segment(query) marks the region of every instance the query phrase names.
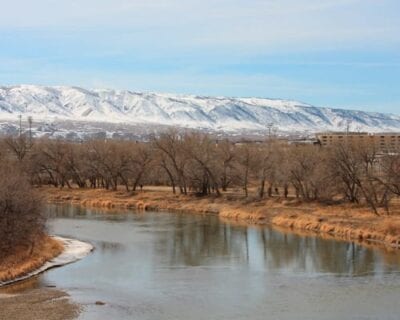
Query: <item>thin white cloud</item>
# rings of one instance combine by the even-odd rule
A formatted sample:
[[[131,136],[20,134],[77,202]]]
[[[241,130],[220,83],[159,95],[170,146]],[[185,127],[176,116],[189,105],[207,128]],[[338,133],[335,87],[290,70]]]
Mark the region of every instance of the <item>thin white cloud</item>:
[[[124,38],[124,34],[130,35],[124,39],[128,47],[133,43],[147,45],[149,41],[165,43],[172,47],[179,47],[183,49],[188,46],[214,48],[234,48],[245,51],[270,50],[278,48],[290,49],[292,46],[309,48],[316,47],[351,47],[369,44],[375,46],[396,46],[400,44],[400,21],[399,17],[400,5],[399,0],[217,0],[160,0],[156,1],[140,0],[18,0],[8,1],[0,0],[3,15],[0,21],[0,29],[24,28],[28,29],[41,28],[48,28],[62,33],[66,30],[87,30],[92,37],[100,37],[108,31],[113,35],[104,41],[117,42]]]
[[[0,84],[13,84],[26,83],[20,79],[27,79],[28,83],[47,85],[76,85],[91,88],[125,89],[130,90],[184,93],[193,94],[218,95],[222,92],[230,96],[243,96],[242,92],[247,92],[246,96],[265,96],[266,91],[272,98],[294,98],[301,95],[311,97],[315,95],[354,94],[368,95],[374,87],[363,84],[350,87],[338,84],[296,81],[290,78],[270,73],[261,73],[245,74],[233,72],[227,72],[216,74],[209,74],[193,68],[189,69],[166,72],[159,71],[133,72],[116,71],[112,72],[71,69],[61,66],[48,65],[44,61],[40,67],[31,60],[11,60],[4,63],[12,63],[12,67],[8,71],[0,73]],[[0,62],[0,70],[3,66]],[[35,72],[31,73],[32,67]]]

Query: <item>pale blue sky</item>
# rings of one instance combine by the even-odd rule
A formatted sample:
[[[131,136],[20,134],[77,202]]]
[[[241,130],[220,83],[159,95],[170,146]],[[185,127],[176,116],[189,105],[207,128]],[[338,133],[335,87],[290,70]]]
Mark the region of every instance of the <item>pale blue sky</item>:
[[[0,85],[19,84],[70,85],[149,91],[234,96],[252,96],[295,99],[321,106],[346,107],[367,110],[400,113],[400,0],[160,0],[156,1],[118,0],[0,0],[1,13],[0,26]]]

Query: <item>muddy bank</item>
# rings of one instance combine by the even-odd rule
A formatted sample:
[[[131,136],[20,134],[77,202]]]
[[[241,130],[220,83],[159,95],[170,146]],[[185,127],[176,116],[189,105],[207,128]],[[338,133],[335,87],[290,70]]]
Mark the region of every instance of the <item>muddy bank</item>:
[[[0,294],[0,320],[65,320],[74,319],[79,315],[80,307],[69,300],[69,296],[64,292],[58,290],[44,289],[37,289],[16,295],[10,294]]]
[[[277,198],[273,199],[255,200],[244,199],[237,195],[230,193],[217,198],[175,195],[168,191],[159,188],[133,194],[121,190],[115,191],[84,189],[68,189],[42,188],[41,191],[49,203],[68,203],[91,207],[114,208],[155,211],[187,212],[201,214],[214,214],[225,220],[239,221],[250,224],[269,224],[296,230],[300,230],[316,234],[328,234],[339,239],[376,242],[392,247],[400,248],[400,207],[395,207],[391,216],[376,216],[365,207],[346,205],[329,205],[302,203],[295,199],[283,199]]]

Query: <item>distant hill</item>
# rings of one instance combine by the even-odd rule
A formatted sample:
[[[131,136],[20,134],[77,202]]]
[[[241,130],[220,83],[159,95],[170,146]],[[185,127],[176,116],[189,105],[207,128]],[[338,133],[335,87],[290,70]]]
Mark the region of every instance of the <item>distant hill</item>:
[[[202,96],[146,93],[97,89],[89,90],[77,87],[48,87],[28,85],[0,87],[0,120],[17,120],[20,114],[24,117],[31,116],[37,121],[45,123],[69,121],[76,121],[103,124],[151,125],[174,126],[212,131],[222,131],[228,133],[235,133],[267,130],[270,123],[281,132],[291,133],[296,132],[310,132],[330,130],[335,131],[344,130],[349,122],[351,130],[370,131],[376,132],[383,131],[400,131],[400,115],[317,107],[300,102],[289,100],[257,98],[206,97]]]

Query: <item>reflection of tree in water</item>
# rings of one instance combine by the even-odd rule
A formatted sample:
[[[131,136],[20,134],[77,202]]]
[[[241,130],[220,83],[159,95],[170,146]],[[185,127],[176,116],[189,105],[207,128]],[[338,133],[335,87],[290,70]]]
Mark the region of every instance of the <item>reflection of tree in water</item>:
[[[141,230],[150,232],[157,237],[157,250],[169,257],[171,265],[187,265],[191,266],[215,264],[250,264],[253,260],[257,261],[259,267],[267,269],[283,269],[304,272],[314,272],[331,273],[339,275],[362,275],[383,272],[398,271],[400,264],[400,254],[396,251],[391,252],[367,248],[351,243],[323,239],[315,237],[305,237],[272,230],[268,228],[248,228],[221,223],[216,216],[200,216],[180,214],[173,215],[163,213],[155,216],[150,213],[142,214],[116,214],[100,209],[89,209],[77,206],[62,206],[48,206],[47,214],[52,217],[92,219],[122,222],[126,220],[135,221],[136,225],[141,224]],[[118,245],[109,242],[99,243],[98,249],[114,251],[124,249]],[[162,232],[154,232],[155,228]]]
[[[206,265],[220,261],[234,261],[238,263],[246,263],[254,257],[262,257],[263,268],[274,269],[283,269],[304,272],[312,272],[331,273],[339,275],[363,275],[381,271],[390,271],[390,266],[385,265],[382,260],[382,252],[363,247],[355,244],[332,240],[321,239],[316,237],[304,237],[292,234],[288,234],[268,229],[257,229],[232,226],[222,223],[215,217],[208,217],[196,219],[183,215],[176,215],[174,226],[169,229],[168,234],[162,236],[159,240],[157,248],[168,255],[172,265]],[[398,270],[399,261],[395,259],[396,264],[392,266],[394,270]],[[392,254],[398,256],[397,252]]]
[[[81,218],[86,219],[94,218],[98,220],[119,221],[123,221],[128,219],[130,215],[126,215],[123,213],[130,213],[129,211],[117,210],[109,210],[102,208],[86,208],[82,206],[74,205],[64,205],[50,204],[45,207],[45,215],[50,218],[70,218],[77,219]]]
[[[3,287],[0,288],[0,294],[20,294],[20,293],[34,289],[40,288],[48,286],[51,286],[51,284],[45,282],[42,277],[39,277],[35,276],[37,277],[32,277],[25,280],[14,283],[14,284]]]
[[[265,235],[260,237],[268,249],[266,261],[269,267],[276,268],[288,268],[306,272],[325,272],[343,275],[353,275],[369,273],[374,271],[377,261],[377,252],[354,244],[332,240],[327,240],[314,237],[305,237],[268,230],[259,231]]]
[[[98,241],[95,245],[96,250],[99,250],[103,252],[107,251],[111,251],[114,253],[118,251],[120,251],[124,249],[124,247],[122,244],[118,243],[102,241]]]
[[[348,242],[323,239],[316,237],[298,236],[298,235],[279,232],[268,229],[259,230],[260,235],[259,240],[262,244],[266,267],[279,269],[284,268],[304,272],[312,272],[331,273],[346,276],[350,275],[354,276],[374,273],[396,271],[400,265],[399,252],[385,252],[376,248],[372,249]]]
[[[158,249],[163,252],[169,252],[170,264],[177,265],[181,264],[188,265],[207,265],[211,257],[212,259],[219,258],[246,259],[245,240],[246,242],[246,229],[235,229],[225,224],[220,223],[216,217],[209,217],[193,218],[183,215],[176,215],[174,223],[166,235],[159,239],[158,245]]]
[[[50,218],[72,218],[82,216],[86,216],[87,214],[87,210],[85,210],[85,208],[77,206],[63,205],[47,205],[45,208],[45,215]]]

